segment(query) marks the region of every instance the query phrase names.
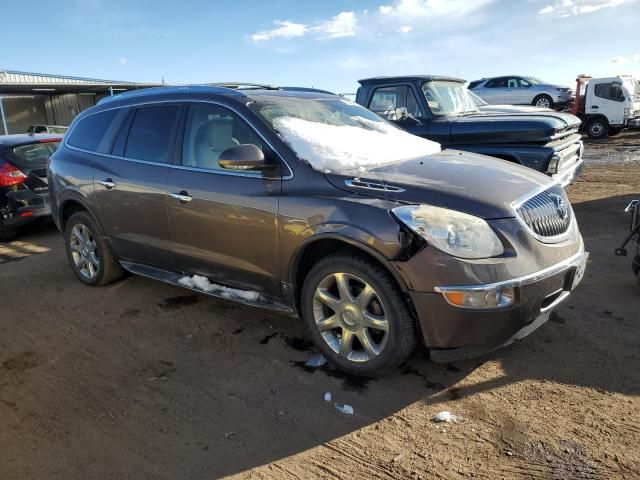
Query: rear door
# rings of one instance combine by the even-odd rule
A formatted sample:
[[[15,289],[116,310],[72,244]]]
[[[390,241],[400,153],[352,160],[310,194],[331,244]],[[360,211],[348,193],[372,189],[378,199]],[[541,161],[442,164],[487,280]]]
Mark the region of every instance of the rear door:
[[[280,172],[267,178],[260,172],[241,172],[222,169],[217,161],[224,150],[242,144],[254,144],[261,148],[267,157],[276,162],[275,154],[256,131],[240,116],[225,107],[211,104],[192,104],[187,114],[183,134],[180,164],[172,168],[168,182],[168,211],[177,269],[186,273],[204,275],[216,282],[245,289],[260,291],[277,298],[280,294],[277,224],[278,205],[282,182]]]
[[[176,135],[183,107],[176,104],[163,104],[154,106],[133,107],[129,111],[116,136],[111,155],[105,155],[96,166],[94,172],[95,192],[94,196],[100,216],[101,222],[119,257],[135,262],[170,269],[174,266],[168,222],[166,192],[168,175],[173,161]]]
[[[505,104],[505,95],[507,88],[507,77],[498,77],[487,81],[483,87],[477,87],[473,91],[489,104]]]

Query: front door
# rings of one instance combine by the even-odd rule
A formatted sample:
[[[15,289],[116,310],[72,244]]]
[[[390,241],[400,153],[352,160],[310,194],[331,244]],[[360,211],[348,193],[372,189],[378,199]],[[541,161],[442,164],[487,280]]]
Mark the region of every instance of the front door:
[[[240,288],[260,291],[277,298],[280,294],[277,224],[278,203],[281,190],[281,178],[266,178],[261,172],[238,172],[221,168],[217,160],[224,150],[242,144],[253,144],[263,149],[267,157],[275,155],[256,132],[243,120],[229,110],[220,106],[194,104],[189,109],[186,119],[182,144],[181,165],[172,168],[168,182],[168,212],[174,251],[178,270],[188,274],[197,274],[209,277],[212,281]]]
[[[596,81],[590,81],[587,87],[589,91],[585,105],[585,110],[587,114],[601,114],[606,117],[610,125],[622,125],[624,122],[624,117],[625,97],[621,82],[617,81],[607,81],[600,83]]]
[[[168,175],[173,154],[181,107],[174,105],[159,106],[138,108],[132,111],[122,127],[116,140],[112,156],[105,156],[95,163],[94,177],[95,195],[101,222],[119,257],[123,259],[169,269],[173,266],[167,213],[166,192]]]

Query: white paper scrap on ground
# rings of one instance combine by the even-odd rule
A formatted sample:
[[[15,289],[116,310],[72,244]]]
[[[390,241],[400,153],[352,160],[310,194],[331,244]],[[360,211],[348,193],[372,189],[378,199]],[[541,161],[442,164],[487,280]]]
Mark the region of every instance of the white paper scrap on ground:
[[[211,283],[207,277],[196,275],[191,276],[186,276],[179,279],[178,283],[187,287],[197,289],[207,293],[216,293],[224,298],[233,300],[236,299],[240,299],[248,301],[258,301],[262,296],[257,292],[240,290],[213,283]]]
[[[330,402],[332,399],[332,394],[330,392],[326,392],[324,395],[324,399],[326,402]]]
[[[342,413],[342,414],[349,415],[353,415],[354,411],[353,407],[347,404],[342,405],[335,404],[336,409]]]
[[[315,354],[305,362],[305,366],[308,367],[312,367],[314,368],[319,367],[327,363],[327,361],[325,357],[321,354]]]
[[[457,422],[458,418],[454,415],[452,414],[448,411],[443,411],[436,414],[433,418],[432,416],[432,421],[436,422],[437,423],[446,423]]]

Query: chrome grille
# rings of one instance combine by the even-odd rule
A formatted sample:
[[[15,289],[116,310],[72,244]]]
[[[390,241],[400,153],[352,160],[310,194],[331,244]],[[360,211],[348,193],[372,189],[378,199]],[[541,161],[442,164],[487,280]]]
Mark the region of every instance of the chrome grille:
[[[530,198],[522,203],[516,210],[519,217],[527,226],[537,238],[543,241],[553,241],[561,238],[569,230],[573,217],[573,213],[571,206],[564,190],[559,184],[554,186]]]

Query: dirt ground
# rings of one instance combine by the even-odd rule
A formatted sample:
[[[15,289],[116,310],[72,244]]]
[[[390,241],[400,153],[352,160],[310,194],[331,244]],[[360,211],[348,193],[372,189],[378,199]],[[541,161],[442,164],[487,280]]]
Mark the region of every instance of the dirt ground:
[[[631,198],[640,194],[640,132],[586,145],[586,174],[569,190],[591,258],[584,282],[545,325],[521,342],[483,358],[444,366],[432,363],[421,350],[395,375],[372,381],[346,377],[328,367],[306,370],[302,363],[312,355],[300,322],[212,299],[135,276],[99,290],[80,285],[67,264],[60,235],[51,224],[35,224],[14,241],[0,246],[0,479],[86,479],[101,478],[206,479],[232,475],[239,479],[376,478],[640,478],[640,287],[630,271],[631,258],[616,258],[612,251],[625,234],[628,220],[622,210]],[[460,417],[457,423],[437,425],[430,418],[445,409]],[[334,403],[353,405],[355,414],[347,417],[336,410]],[[333,402],[324,402],[324,392],[332,392]]]

